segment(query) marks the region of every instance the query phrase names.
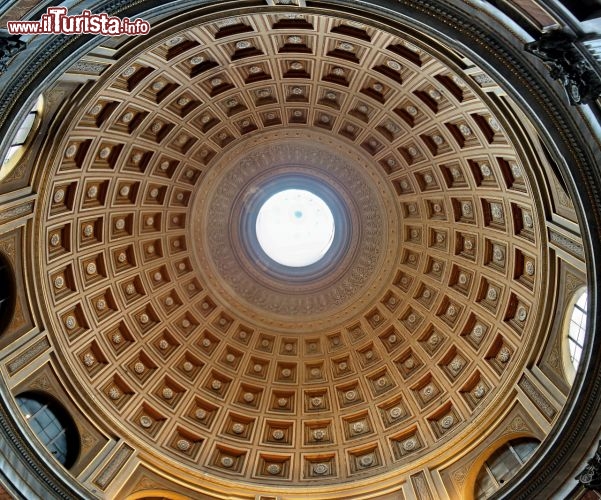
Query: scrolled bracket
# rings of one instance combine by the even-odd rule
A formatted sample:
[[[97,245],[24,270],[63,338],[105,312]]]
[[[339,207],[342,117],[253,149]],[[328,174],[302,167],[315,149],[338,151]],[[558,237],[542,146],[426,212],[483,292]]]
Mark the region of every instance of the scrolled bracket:
[[[575,478],[579,481],[581,485],[590,490],[601,492],[601,440],[593,457],[588,460],[587,464],[581,473]]]
[[[18,53],[22,51],[26,48],[26,43],[22,41],[20,35],[13,35],[5,31],[0,31],[0,76],[6,71],[10,60]]]
[[[577,44],[586,40],[586,37],[579,38],[559,30],[552,30],[542,34],[538,40],[525,44],[523,49],[539,58],[549,66],[549,75],[563,85],[571,105],[575,106],[594,102],[601,94],[601,78],[587,59],[582,54]]]

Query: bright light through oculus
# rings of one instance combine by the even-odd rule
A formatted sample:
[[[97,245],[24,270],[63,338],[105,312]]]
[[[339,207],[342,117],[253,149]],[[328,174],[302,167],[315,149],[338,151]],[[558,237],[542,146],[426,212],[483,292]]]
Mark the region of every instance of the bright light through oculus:
[[[317,262],[324,256],[332,244],[335,231],[334,219],[331,211],[328,206],[321,198],[306,190],[288,189],[279,192],[270,197],[260,208],[256,222],[256,235],[262,249],[270,258],[284,266],[297,267],[307,266]]]

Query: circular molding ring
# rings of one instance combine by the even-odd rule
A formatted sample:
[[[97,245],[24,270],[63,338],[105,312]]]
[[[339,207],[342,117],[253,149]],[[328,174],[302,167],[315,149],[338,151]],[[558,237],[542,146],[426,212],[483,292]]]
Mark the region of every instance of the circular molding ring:
[[[256,308],[270,313],[268,318],[260,318],[270,323],[275,316],[280,320],[268,326],[302,327],[308,317],[328,328],[348,315],[339,315],[347,307],[352,306],[355,315],[361,311],[360,304],[367,304],[384,283],[383,276],[390,276],[398,251],[398,235],[399,215],[389,183],[384,182],[378,169],[360,154],[350,150],[347,145],[315,132],[288,131],[258,134],[226,154],[208,173],[192,204],[192,214],[201,213],[199,218],[192,217],[191,231],[198,268],[208,284],[237,311],[256,317]],[[331,249],[321,261],[307,268],[294,271],[273,262],[260,249],[254,233],[254,222],[261,203],[273,192],[288,186],[305,187],[324,199],[332,209],[338,230]]]
[[[239,215],[240,250],[248,253],[247,258],[266,273],[285,285],[293,283],[307,285],[329,273],[336,272],[339,263],[350,250],[353,234],[358,228],[352,224],[352,216],[345,202],[339,195],[335,188],[318,177],[314,177],[311,172],[295,174],[295,166],[285,168],[286,172],[280,175],[270,171],[266,173],[267,179],[258,186],[252,181],[247,191],[238,201],[234,214]],[[331,245],[323,257],[313,264],[296,268],[280,264],[269,257],[261,247],[255,229],[259,211],[265,202],[276,193],[289,189],[306,190],[323,200],[332,213],[336,230]],[[299,171],[305,171],[305,167],[299,166]]]

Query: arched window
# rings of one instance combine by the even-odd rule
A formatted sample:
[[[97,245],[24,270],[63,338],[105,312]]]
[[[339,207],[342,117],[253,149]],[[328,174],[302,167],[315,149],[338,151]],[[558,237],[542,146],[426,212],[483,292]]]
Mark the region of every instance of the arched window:
[[[579,296],[574,305],[571,313],[567,336],[569,353],[569,357],[574,369],[577,369],[582,353],[584,343],[587,315],[587,304],[588,294],[586,289],[582,289],[579,293]]]
[[[74,421],[61,404],[46,394],[34,392],[25,392],[16,398],[19,407],[30,426],[42,443],[57,460],[68,469],[75,463],[79,452],[79,436]]]
[[[0,252],[0,282],[3,286],[0,286],[0,336],[11,322],[15,307],[16,293],[16,289],[13,270],[7,258]]]
[[[28,144],[31,140],[33,133],[37,127],[43,106],[43,97],[39,96],[36,102],[30,111],[22,121],[9,147],[0,167],[0,181],[7,177],[17,164],[24,153]]]
[[[476,480],[475,487],[474,498],[479,500],[488,498],[515,475],[533,453],[540,443],[537,439],[529,438],[524,438],[511,441],[503,445],[498,449],[486,460],[481,469]]]

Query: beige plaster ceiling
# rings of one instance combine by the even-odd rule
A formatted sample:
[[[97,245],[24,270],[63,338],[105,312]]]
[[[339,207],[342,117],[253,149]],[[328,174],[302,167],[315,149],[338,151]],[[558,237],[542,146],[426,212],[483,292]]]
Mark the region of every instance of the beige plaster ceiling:
[[[407,36],[324,15],[265,13],[200,24],[127,53],[121,63],[89,89],[75,119],[67,124],[41,183],[38,232],[32,239],[52,336],[61,348],[63,368],[82,398],[149,462],[160,463],[174,476],[260,484],[322,486],[380,477],[393,483],[397,474],[457,456],[482,435],[502,411],[539,331],[536,321],[548,273],[537,186],[506,121],[482,97],[473,81]],[[306,172],[332,186],[350,208],[353,238],[340,262],[318,278],[293,286],[252,262],[242,248],[232,214],[243,216],[239,197],[252,188],[254,178],[284,172]]]

